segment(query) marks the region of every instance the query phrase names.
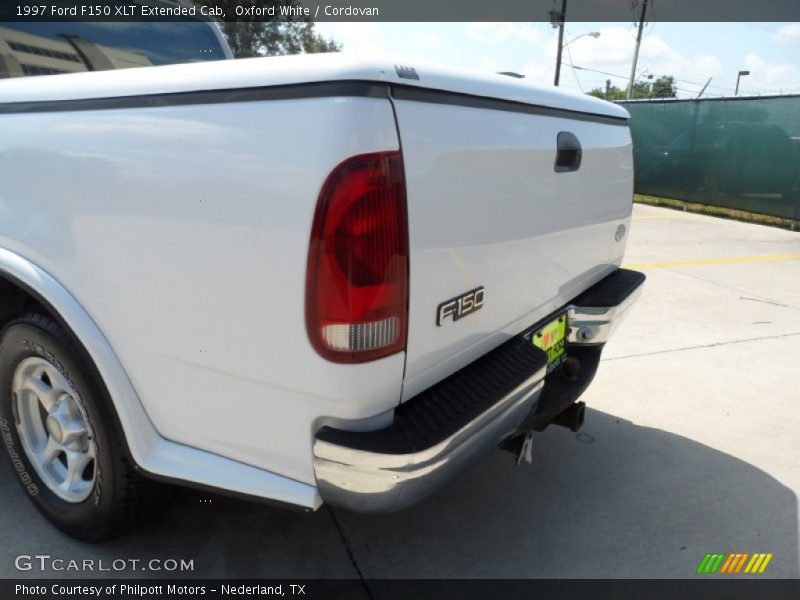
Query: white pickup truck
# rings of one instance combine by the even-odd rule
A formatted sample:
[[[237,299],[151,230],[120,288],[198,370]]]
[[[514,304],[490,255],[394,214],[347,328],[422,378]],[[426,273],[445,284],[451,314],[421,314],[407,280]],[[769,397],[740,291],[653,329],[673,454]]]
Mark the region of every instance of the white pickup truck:
[[[14,471],[37,508],[59,529],[85,540],[102,540],[119,533],[153,511],[169,481],[314,511],[324,502],[359,511],[396,511],[422,499],[498,445],[529,458],[531,432],[555,423],[578,429],[584,417],[580,396],[595,374],[604,344],[640,289],[645,276],[621,268],[632,207],[632,152],[626,110],[610,103],[506,76],[329,55],[232,60],[216,28],[204,23],[167,24],[5,23],[0,29],[0,387],[0,431]]]

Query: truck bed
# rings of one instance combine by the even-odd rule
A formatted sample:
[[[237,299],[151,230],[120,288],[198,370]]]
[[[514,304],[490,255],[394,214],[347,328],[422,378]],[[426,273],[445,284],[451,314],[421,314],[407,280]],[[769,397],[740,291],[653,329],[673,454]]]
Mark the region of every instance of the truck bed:
[[[521,332],[613,271],[621,262],[631,207],[632,177],[631,144],[624,109],[596,99],[503,76],[334,55],[319,55],[216,62],[0,80],[0,168],[4,174],[0,247],[43,270],[92,317],[135,392],[114,402],[139,402],[161,439],[249,465],[294,482],[314,485],[313,433],[328,424],[371,430],[386,425],[398,405]],[[327,175],[346,158],[367,153],[402,151],[407,194],[409,245],[408,337],[405,351],[366,364],[335,365],[317,354],[309,342],[304,319],[307,255],[315,207]],[[482,287],[482,307],[456,320],[437,318],[441,304]],[[581,142],[582,156],[578,170],[556,172],[559,133],[570,132]],[[258,494],[296,502],[282,487],[271,483]],[[143,443],[132,454],[146,464],[151,449]],[[136,431],[125,431],[135,446]]]

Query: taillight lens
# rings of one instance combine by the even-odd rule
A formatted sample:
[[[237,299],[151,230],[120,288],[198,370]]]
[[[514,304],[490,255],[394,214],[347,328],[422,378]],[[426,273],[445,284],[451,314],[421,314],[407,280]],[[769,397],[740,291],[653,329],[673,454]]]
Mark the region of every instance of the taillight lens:
[[[402,351],[405,347],[407,324],[408,273],[408,239],[404,171],[400,152],[386,152],[355,156],[338,165],[328,177],[322,188],[315,213],[309,250],[306,295],[306,322],[311,343],[320,355],[331,361],[349,363],[365,362]]]

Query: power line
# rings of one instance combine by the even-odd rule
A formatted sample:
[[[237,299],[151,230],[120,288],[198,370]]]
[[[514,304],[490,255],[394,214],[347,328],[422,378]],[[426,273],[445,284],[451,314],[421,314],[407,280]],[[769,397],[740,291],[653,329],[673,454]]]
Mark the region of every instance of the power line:
[[[566,47],[569,59],[569,63],[572,68],[572,72],[576,82],[581,92],[584,91],[579,79],[575,68],[573,64],[573,60],[571,56],[571,51],[568,44]]]
[[[514,65],[514,71],[517,71],[523,67],[527,61],[534,47],[533,39],[535,35],[531,35],[530,38],[524,40],[523,47],[519,55],[517,60]]]
[[[761,88],[757,89],[741,87],[740,90],[750,95],[775,94],[782,94],[787,93],[787,90],[797,89],[796,87],[775,89],[776,88]],[[698,90],[692,90],[696,93],[699,89],[706,82],[694,81],[682,78],[673,77],[675,82],[698,87]],[[732,86],[725,86],[712,83],[707,87],[728,92],[728,95],[733,95],[734,89]],[[665,66],[670,66],[663,61],[652,59],[643,59],[642,62],[647,63],[653,62]],[[716,94],[720,97],[724,97],[726,94]],[[722,80],[716,79],[716,81],[725,82],[729,80]],[[622,75],[611,75],[613,76],[623,78]],[[707,93],[703,95],[708,95],[711,93]],[[626,79],[630,78],[624,77]]]
[[[734,88],[734,84],[731,80],[715,78],[715,83],[710,84],[708,88],[712,88],[729,92],[733,96]],[[776,93],[778,94],[785,93],[785,89],[764,88],[760,88],[760,91],[753,91],[753,88],[747,88],[741,87],[741,91],[749,90],[750,95],[757,95],[767,93]],[[651,58],[644,58],[640,61],[646,64],[651,63],[655,63],[664,67],[672,67],[668,63],[662,60]],[[688,84],[701,86],[705,82],[694,81],[676,78],[676,80]],[[719,83],[727,83],[730,85],[719,85]]]
[[[628,80],[629,78],[625,76],[618,74],[571,64],[569,65],[574,69],[575,69],[597,73],[612,77],[615,77],[621,79]],[[675,86],[676,91],[682,91],[687,93],[696,95],[698,91],[697,89],[691,90],[683,87]],[[708,96],[723,97],[722,95],[718,94],[710,94],[709,92]],[[674,81],[679,81],[673,78]]]
[[[796,35],[788,33],[778,30],[774,30],[751,23],[744,23],[744,25],[754,28],[769,32],[774,34],[786,37],[797,40],[800,40],[800,35]]]
[[[649,58],[643,58],[641,62],[650,63],[655,63],[667,67],[671,67],[673,66],[659,59]],[[682,79],[683,82],[695,85],[701,85],[705,82],[686,80],[688,79]],[[717,85],[712,85],[708,87],[714,87],[720,89],[725,89],[729,91],[733,91],[733,84],[731,84],[731,87],[725,87]],[[717,81],[725,82],[726,80],[717,79]]]

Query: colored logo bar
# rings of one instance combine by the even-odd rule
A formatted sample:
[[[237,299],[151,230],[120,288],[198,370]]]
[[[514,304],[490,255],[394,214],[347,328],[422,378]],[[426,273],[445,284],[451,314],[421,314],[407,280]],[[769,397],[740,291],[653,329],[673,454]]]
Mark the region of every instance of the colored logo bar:
[[[748,574],[759,574],[764,573],[768,565],[773,557],[773,553],[707,553],[698,566],[696,572],[699,574],[737,574],[741,573]]]

